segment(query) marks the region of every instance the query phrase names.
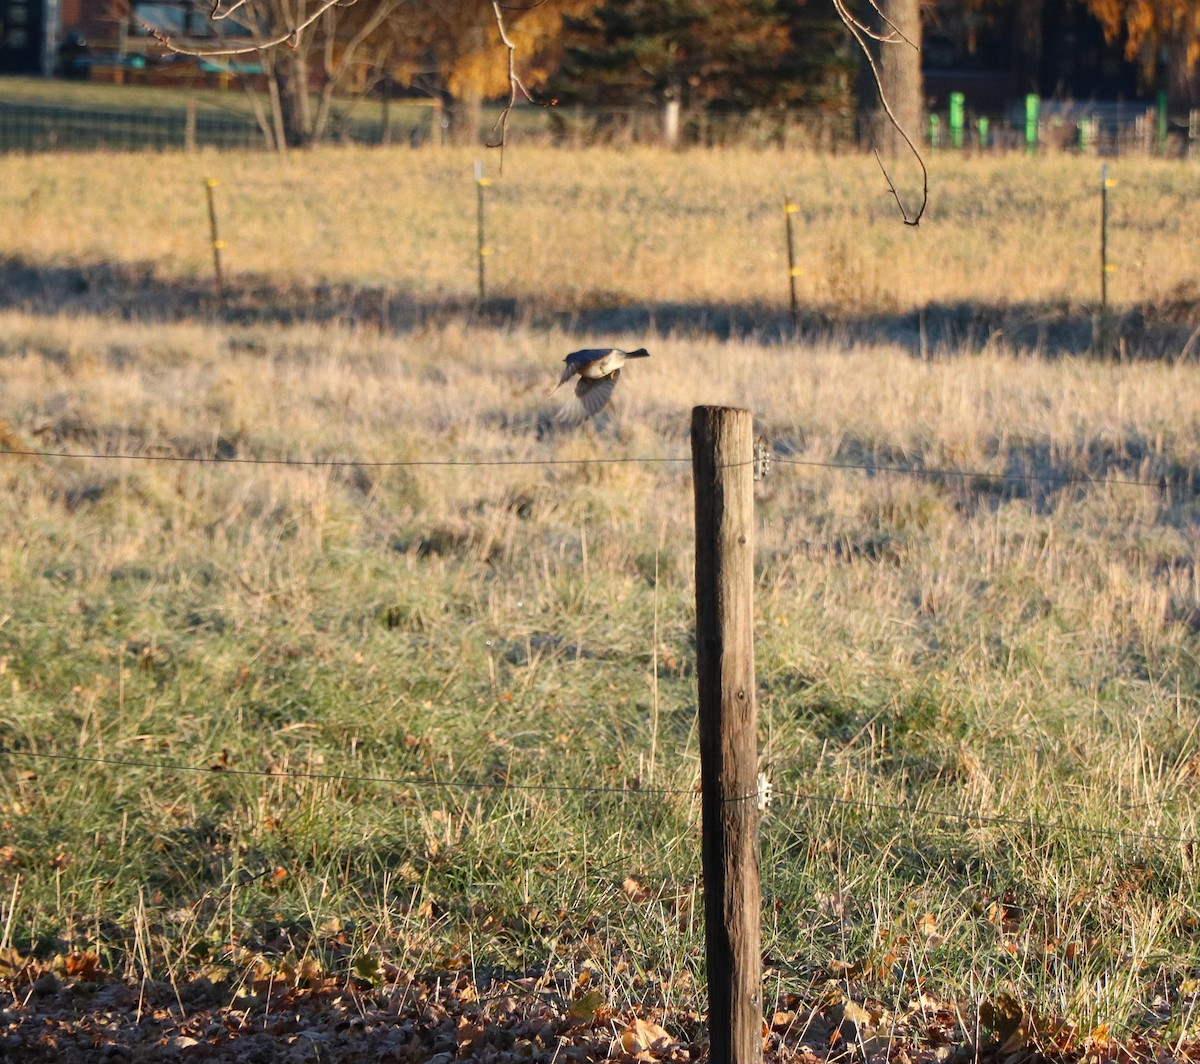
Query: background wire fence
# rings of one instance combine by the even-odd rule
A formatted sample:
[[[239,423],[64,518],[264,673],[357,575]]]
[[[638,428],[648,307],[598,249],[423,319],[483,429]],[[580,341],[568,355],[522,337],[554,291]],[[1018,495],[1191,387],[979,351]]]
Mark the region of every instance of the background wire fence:
[[[181,89],[178,107],[132,108],[0,100],[0,152],[189,150],[193,149],[254,150],[268,146],[257,121],[240,94],[231,92],[228,105],[214,105],[210,95],[198,104]],[[1047,102],[1032,134],[1020,109],[967,111],[960,128],[952,131],[945,111],[932,111],[916,139],[932,150],[1002,153],[1046,149],[1108,156],[1141,155],[1194,158],[1200,153],[1200,112],[1164,119],[1150,106]],[[763,112],[697,112],[685,115],[678,132],[680,144],[710,147],[800,147],[826,151],[856,151],[862,149],[853,112],[842,108]],[[662,144],[665,136],[661,111],[530,105],[516,109],[510,129],[523,140],[572,148],[597,145],[622,146]],[[326,138],[331,143],[371,145],[407,144],[416,148],[450,142],[450,113],[425,101],[397,100],[382,108],[376,100],[365,106],[335,108]],[[480,143],[488,139],[493,117],[485,114]]]
[[[0,150],[5,152],[162,151],[201,148],[248,150],[263,147],[263,138],[253,117],[209,107],[198,108],[190,116],[186,107],[139,111],[96,108],[81,108],[0,101]]]

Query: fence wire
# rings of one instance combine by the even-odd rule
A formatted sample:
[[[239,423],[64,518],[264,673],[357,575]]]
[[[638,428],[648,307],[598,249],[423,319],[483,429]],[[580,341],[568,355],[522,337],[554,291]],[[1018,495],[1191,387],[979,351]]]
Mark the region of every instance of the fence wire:
[[[62,754],[22,749],[0,750],[0,756],[47,760],[60,762],[144,769],[173,773],[195,773],[216,776],[242,776],[284,780],[305,780],[342,783],[365,783],[429,789],[490,790],[497,791],[526,791],[542,793],[571,793],[620,795],[624,797],[678,795],[697,795],[693,788],[613,787],[594,785],[548,784],[502,781],[477,781],[428,777],[399,777],[372,775],[239,768],[222,764],[204,766],[167,762],[85,755]]]
[[[776,800],[790,800],[800,803],[821,805],[830,808],[849,808],[867,812],[883,812],[947,822],[984,826],[1013,828],[1021,831],[1057,833],[1079,837],[1115,841],[1140,841],[1194,847],[1200,838],[1113,828],[1098,828],[1057,820],[1053,821],[1027,817],[930,808],[919,805],[907,805],[866,798],[848,798],[801,790],[778,792]],[[774,819],[783,819],[781,814],[772,814]]]
[[[667,796],[700,797],[699,787],[616,787],[599,785],[467,780],[430,777],[407,777],[364,774],[240,768],[226,765],[201,765],[8,748],[0,751],[2,757],[155,771],[167,773],[249,777],[287,781],[305,781],[383,785],[421,789],[568,794],[614,795],[629,799],[655,799]],[[919,804],[910,805],[867,798],[851,798],[798,789],[773,792],[769,801],[762,801],[762,791],[726,799],[727,804],[755,800],[762,804],[765,819],[787,825],[796,822],[781,807],[788,802],[798,805],[851,809],[867,813],[881,812],[928,820],[1058,834],[1116,842],[1146,842],[1193,848],[1200,842],[1200,837],[1150,832],[1119,828],[1096,828],[1067,821],[933,808]],[[1125,806],[1123,812],[1137,807]]]
[[[566,458],[495,459],[477,458],[413,459],[265,458],[232,456],[49,451],[0,447],[0,456],[49,459],[315,468],[360,468],[369,469],[439,467],[537,467],[626,464],[663,465],[692,463],[692,456],[621,456]],[[1001,472],[940,466],[908,466],[867,461],[844,461],[796,458],[772,455],[769,462],[788,466],[931,479],[987,480],[996,482],[1041,483],[1054,486],[1129,487],[1163,491],[1186,486],[1195,492],[1200,485],[1200,470],[1188,469],[1185,474],[1163,474],[1153,479],[1074,473]],[[727,464],[723,468],[760,464],[760,458]]]
[[[425,459],[398,460],[266,458],[113,453],[41,451],[0,448],[0,455],[58,459],[105,460],[226,465],[274,466],[310,468],[370,468],[548,466],[565,465],[691,463],[691,457],[645,457],[627,456],[545,459]]]

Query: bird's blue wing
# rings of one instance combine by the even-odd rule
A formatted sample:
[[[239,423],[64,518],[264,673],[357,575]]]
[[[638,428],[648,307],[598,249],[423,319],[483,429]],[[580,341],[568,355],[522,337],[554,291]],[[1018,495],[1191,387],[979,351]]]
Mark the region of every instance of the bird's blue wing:
[[[572,352],[565,357],[564,362],[570,366],[580,366],[597,360],[611,353],[612,349],[584,349]]]

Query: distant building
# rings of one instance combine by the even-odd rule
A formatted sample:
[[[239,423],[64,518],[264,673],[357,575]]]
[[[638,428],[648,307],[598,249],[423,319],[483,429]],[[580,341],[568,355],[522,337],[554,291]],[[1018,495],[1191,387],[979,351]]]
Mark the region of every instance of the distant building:
[[[56,41],[49,31],[57,22],[59,0],[0,0],[0,73],[36,74],[49,72],[53,65],[53,51]]]
[[[58,0],[59,13],[59,29],[63,34],[77,33],[84,37],[100,40],[118,37],[121,21],[130,14],[130,4],[123,0]]]
[[[49,76],[71,72],[64,65],[85,56],[119,56],[147,49],[151,43],[145,25],[152,25],[173,36],[204,37],[213,31],[207,18],[211,5],[207,0],[21,0],[0,0],[0,74],[38,74]]]

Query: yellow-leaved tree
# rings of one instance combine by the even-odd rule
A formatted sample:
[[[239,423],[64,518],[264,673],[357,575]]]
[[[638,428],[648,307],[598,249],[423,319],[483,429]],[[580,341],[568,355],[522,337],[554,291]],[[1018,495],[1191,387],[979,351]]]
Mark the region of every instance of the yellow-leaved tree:
[[[387,31],[394,43],[397,79],[423,89],[446,103],[454,137],[467,143],[479,139],[483,100],[503,96],[514,102],[524,89],[531,93],[542,87],[556,68],[561,54],[561,27],[563,15],[579,13],[595,5],[596,0],[544,0],[540,3],[498,5],[490,0],[440,0],[436,3],[407,5],[387,20]]]
[[[1189,109],[1200,106],[1200,79],[1197,75],[1200,64],[1200,0],[1088,0],[1088,7],[1103,25],[1108,38],[1112,40],[1126,33],[1126,57],[1141,64],[1144,78],[1149,82],[1155,78],[1161,64],[1165,66],[1165,79],[1169,102],[1174,108]]]

